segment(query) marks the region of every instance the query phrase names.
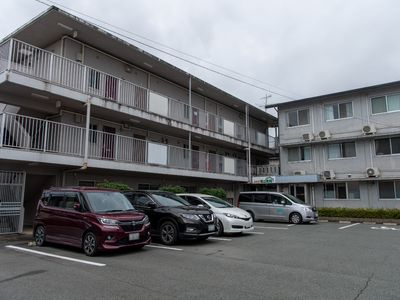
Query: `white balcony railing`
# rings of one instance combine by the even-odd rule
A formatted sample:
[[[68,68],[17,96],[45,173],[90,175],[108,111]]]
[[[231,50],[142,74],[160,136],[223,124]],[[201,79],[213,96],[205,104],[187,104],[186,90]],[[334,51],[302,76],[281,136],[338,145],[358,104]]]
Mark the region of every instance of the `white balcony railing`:
[[[280,165],[253,165],[252,168],[252,175],[255,176],[271,176],[280,175]]]
[[[103,72],[66,58],[17,40],[11,39],[0,45],[0,73],[7,69],[75,90],[142,110],[165,116],[172,119],[191,124],[198,127],[230,136],[246,141],[246,126],[233,122],[211,113],[179,101]],[[271,146],[266,139],[261,137],[263,133],[257,132],[251,142],[266,147]]]
[[[247,168],[246,161],[210,153],[196,151],[164,144],[99,131],[89,130],[89,158],[101,160],[107,160],[137,164],[154,165],[169,168],[191,170],[209,173],[229,174],[239,176],[247,176]],[[44,152],[81,157],[84,157],[85,141],[85,128],[19,115],[7,113],[0,113],[0,147],[13,148],[29,151]]]

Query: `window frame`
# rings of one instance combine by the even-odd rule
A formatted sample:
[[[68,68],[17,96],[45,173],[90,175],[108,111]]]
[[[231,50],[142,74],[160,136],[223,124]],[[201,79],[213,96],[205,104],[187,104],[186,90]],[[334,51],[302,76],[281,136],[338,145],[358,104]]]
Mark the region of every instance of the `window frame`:
[[[324,183],[323,196],[323,201],[361,201],[360,182],[358,181],[351,181],[352,183],[356,183],[358,184],[358,188],[359,198],[349,198],[349,190],[348,183],[350,182],[326,182]],[[340,184],[345,184],[346,190],[346,198],[338,198],[337,195],[337,185]],[[325,193],[327,184],[333,185],[333,189],[334,197],[332,198],[326,198],[326,194]]]
[[[399,191],[400,189],[400,180],[383,180],[378,182],[378,200],[381,201],[400,201],[400,191],[398,196],[397,194],[397,183],[399,186]],[[381,198],[381,192],[380,194],[381,189],[380,184],[385,182],[386,183],[392,183],[394,190],[394,198]]]
[[[374,139],[374,148],[375,156],[377,157],[394,156],[399,156],[400,154],[400,152],[393,153],[393,150],[392,139],[397,138],[395,139],[400,139],[400,136],[396,136],[392,137],[388,137],[378,138]],[[377,151],[376,141],[381,140],[387,140],[385,139],[389,140],[390,153],[386,154],[378,154]]]
[[[353,101],[346,101],[344,102],[337,102],[330,104],[324,104],[324,108],[323,113],[325,122],[329,122],[341,120],[350,119],[354,118],[354,108]],[[335,106],[335,105],[337,106],[338,114],[339,117],[335,119],[336,118],[330,119],[328,120],[326,117],[326,107],[329,106]],[[341,117],[340,114],[340,105],[343,104],[348,104],[350,103],[351,105],[351,109],[352,115],[349,117]]]
[[[311,162],[313,158],[312,155],[312,147],[310,146],[298,146],[296,147],[290,147],[286,148],[288,149],[288,163],[294,163]],[[308,160],[301,160],[301,148],[309,148],[310,159]],[[289,149],[297,149],[298,159],[300,160],[295,160],[293,161],[289,160]]]
[[[287,128],[296,128],[300,127],[309,126],[311,122],[311,111],[309,107],[307,107],[307,108],[291,110],[286,112],[286,124]],[[308,112],[308,123],[299,125],[299,111],[304,111],[307,110]],[[290,125],[289,118],[289,114],[295,112],[296,112],[297,120],[297,125],[291,126]]]
[[[393,94],[388,94],[376,96],[370,98],[371,110],[371,115],[377,115],[389,113],[393,113],[400,112],[400,109],[396,110],[388,110],[388,96],[400,96],[400,93],[391,93]],[[381,98],[384,97],[385,99],[386,111],[382,112],[374,113],[373,111],[373,107],[372,100],[374,99]]]
[[[331,143],[327,145],[327,154],[328,160],[339,160],[348,159],[352,159],[357,157],[357,150],[356,143],[355,141],[353,142],[347,142]],[[354,144],[354,148],[355,156],[351,156],[345,157],[343,155],[343,147],[345,143],[351,144],[350,143]],[[339,145],[340,147],[340,157],[336,157],[330,158],[329,155],[329,146],[331,145]]]

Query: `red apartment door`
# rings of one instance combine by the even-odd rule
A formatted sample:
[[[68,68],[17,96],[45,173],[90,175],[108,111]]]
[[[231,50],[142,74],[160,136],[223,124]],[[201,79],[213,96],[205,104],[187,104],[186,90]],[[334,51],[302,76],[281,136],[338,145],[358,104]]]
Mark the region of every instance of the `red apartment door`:
[[[104,126],[103,127],[103,133],[104,131],[103,138],[102,157],[104,159],[110,159],[110,160],[114,159],[115,155],[115,137],[116,129],[112,127]]]

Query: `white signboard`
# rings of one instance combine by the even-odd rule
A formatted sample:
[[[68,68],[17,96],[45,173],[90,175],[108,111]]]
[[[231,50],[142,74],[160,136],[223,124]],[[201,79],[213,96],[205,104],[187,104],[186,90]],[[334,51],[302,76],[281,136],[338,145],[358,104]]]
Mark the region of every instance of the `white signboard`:
[[[148,163],[152,164],[167,165],[168,146],[160,144],[152,143],[148,142]]]
[[[168,98],[152,92],[150,92],[149,103],[149,111],[160,115],[168,116]]]
[[[232,136],[234,136],[234,123],[230,121],[226,120],[224,120],[223,123],[224,128],[223,129],[224,134]]]
[[[235,174],[235,160],[232,158],[224,157],[224,173]]]

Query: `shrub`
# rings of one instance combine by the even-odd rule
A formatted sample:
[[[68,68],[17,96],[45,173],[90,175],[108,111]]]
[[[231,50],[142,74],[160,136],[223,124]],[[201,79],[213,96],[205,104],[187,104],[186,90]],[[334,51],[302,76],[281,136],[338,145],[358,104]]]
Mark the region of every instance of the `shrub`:
[[[122,183],[114,182],[105,182],[103,183],[99,183],[98,182],[97,187],[102,188],[115,189],[113,190],[126,191],[131,190],[131,188],[127,185]]]
[[[224,189],[220,188],[202,188],[200,191],[200,193],[210,195],[217,197],[221,199],[226,199],[226,191]]]
[[[174,194],[183,193],[186,191],[184,187],[179,186],[175,186],[169,185],[168,186],[164,186],[160,187],[160,190],[163,191],[174,193]]]
[[[322,217],[334,217],[357,218],[367,218],[388,219],[400,219],[400,209],[384,209],[362,208],[318,208],[319,216]]]

